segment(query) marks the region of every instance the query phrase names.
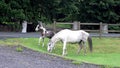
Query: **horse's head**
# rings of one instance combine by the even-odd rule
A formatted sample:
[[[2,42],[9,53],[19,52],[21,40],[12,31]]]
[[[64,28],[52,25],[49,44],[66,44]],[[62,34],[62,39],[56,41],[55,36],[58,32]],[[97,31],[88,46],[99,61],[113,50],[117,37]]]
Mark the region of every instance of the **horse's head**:
[[[39,25],[37,25],[35,29],[35,31],[38,31],[39,29]]]
[[[54,46],[55,45],[51,42],[49,42],[47,46],[48,46],[47,49],[48,52],[52,52],[52,50]]]
[[[42,22],[38,22],[40,23],[36,26],[35,31],[42,30],[44,30],[45,29],[42,24]]]

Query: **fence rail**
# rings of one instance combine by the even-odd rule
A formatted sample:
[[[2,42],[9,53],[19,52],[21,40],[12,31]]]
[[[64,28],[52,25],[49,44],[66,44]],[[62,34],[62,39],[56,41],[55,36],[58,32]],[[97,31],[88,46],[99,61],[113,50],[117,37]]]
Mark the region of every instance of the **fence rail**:
[[[71,25],[73,26],[76,25],[77,29],[81,29],[81,25],[85,25],[83,26],[90,25],[94,25],[94,26],[98,25],[99,27],[99,29],[97,30],[84,30],[90,32],[99,33],[99,37],[101,38],[104,30],[104,32],[109,32],[107,33],[112,32],[120,32],[120,30],[108,30],[108,26],[120,26],[120,24],[105,24],[101,22],[99,23],[82,23],[78,22],[76,23],[72,22],[74,23],[70,22],[58,22],[54,21],[54,27],[53,28],[55,32],[60,30],[57,30],[56,24],[57,25],[58,24]],[[102,25],[107,25],[106,30],[102,29],[105,27]],[[76,29],[70,28],[74,30]]]

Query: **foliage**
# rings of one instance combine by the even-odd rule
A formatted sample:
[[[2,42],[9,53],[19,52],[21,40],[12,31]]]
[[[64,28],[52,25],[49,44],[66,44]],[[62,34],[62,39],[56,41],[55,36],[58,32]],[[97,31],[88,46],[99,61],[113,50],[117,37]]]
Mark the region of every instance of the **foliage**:
[[[120,26],[118,25],[114,26],[109,26],[108,29],[111,30],[120,30]]]
[[[2,1],[0,1],[0,22],[7,21],[8,21],[9,18],[7,16],[10,10],[8,5]]]
[[[7,21],[19,21],[23,20],[32,21],[36,21],[40,20],[44,22],[52,22],[54,18],[55,19],[58,21],[74,21],[89,22],[95,22],[114,23],[119,23],[120,21],[120,0],[1,0],[0,3],[0,23]]]
[[[119,8],[118,10],[114,10],[116,9],[120,7],[118,4],[119,3],[120,3],[119,1],[113,0],[98,0],[100,1],[96,0],[88,0],[90,1],[86,0],[88,1],[84,0],[79,3],[81,3],[79,9],[80,7],[80,16],[79,14],[80,18],[81,21],[90,22],[98,22],[111,23],[115,23],[119,22],[120,16],[120,14],[117,12],[120,11]]]

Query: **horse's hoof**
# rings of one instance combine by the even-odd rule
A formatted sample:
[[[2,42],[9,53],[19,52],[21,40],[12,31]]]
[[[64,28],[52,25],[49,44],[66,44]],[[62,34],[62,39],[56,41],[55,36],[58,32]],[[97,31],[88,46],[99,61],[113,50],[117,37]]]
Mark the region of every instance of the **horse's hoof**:
[[[44,45],[41,46],[44,47]]]
[[[62,56],[66,56],[68,54],[62,54]]]
[[[40,45],[40,43],[37,44]]]
[[[84,54],[85,57],[87,54]]]
[[[80,54],[81,53],[77,53],[75,54],[79,56]]]

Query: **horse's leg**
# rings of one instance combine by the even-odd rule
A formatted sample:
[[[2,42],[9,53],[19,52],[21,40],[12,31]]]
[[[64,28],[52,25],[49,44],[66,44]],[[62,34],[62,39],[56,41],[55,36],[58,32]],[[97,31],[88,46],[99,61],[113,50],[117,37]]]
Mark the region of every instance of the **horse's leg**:
[[[42,36],[39,37],[38,45],[40,45],[41,40],[42,38]]]
[[[77,54],[79,54],[82,48],[83,48],[82,41],[82,39],[79,43],[79,46]]]
[[[63,51],[62,56],[66,55],[67,54],[66,51],[66,41],[64,41],[63,44]]]
[[[42,40],[42,47],[44,47],[44,38],[46,37],[43,37]]]
[[[86,42],[83,42],[84,51],[84,55],[86,55]]]

